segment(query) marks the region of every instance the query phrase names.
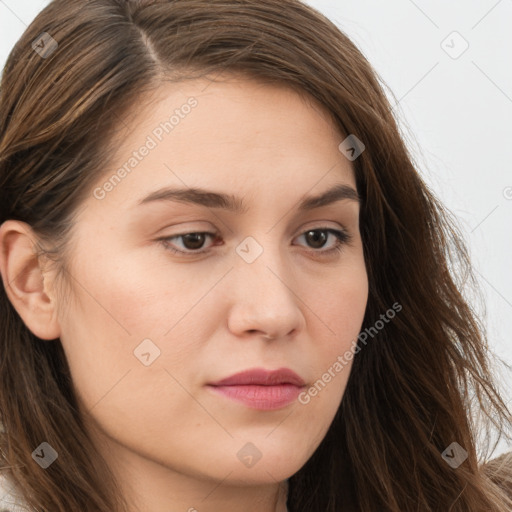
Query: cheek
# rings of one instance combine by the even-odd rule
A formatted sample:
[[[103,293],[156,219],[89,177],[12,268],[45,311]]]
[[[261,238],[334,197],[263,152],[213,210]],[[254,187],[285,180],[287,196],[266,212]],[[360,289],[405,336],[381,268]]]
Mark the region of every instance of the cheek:
[[[190,272],[170,272],[168,265],[164,267],[159,258],[152,258],[142,253],[129,258],[117,259],[108,254],[87,257],[75,262],[73,273],[75,280],[74,292],[78,300],[70,304],[61,323],[62,331],[61,339],[71,371],[75,388],[83,405],[89,410],[100,411],[104,403],[119,409],[114,413],[120,418],[134,422],[130,411],[140,410],[143,418],[152,414],[157,415],[166,408],[163,404],[173,404],[175,411],[180,408],[180,400],[190,401],[190,395],[185,395],[177,382],[188,378],[200,347],[193,341],[206,339],[208,335],[203,329],[205,311],[211,310],[213,294],[197,307],[192,307],[212,286],[211,282],[198,279],[196,285],[190,287]],[[218,321],[217,315],[209,313],[213,323]],[[210,275],[210,281],[218,278]]]
[[[64,322],[61,339],[71,371],[75,391],[82,410],[107,435],[149,455],[163,443],[169,446],[184,446],[181,457],[185,458],[190,447],[186,442],[192,420],[199,432],[205,412],[187,391],[191,387],[187,377],[195,356],[190,343],[185,343],[184,321],[166,337],[161,336],[164,330],[169,330],[175,322],[176,308],[158,295],[163,289],[162,283],[153,283],[142,273],[126,280],[124,271],[117,270],[100,275],[87,274],[88,291],[79,291],[79,303],[74,307],[69,307]],[[144,296],[144,286],[155,290],[160,286],[157,294]],[[143,340],[154,340],[154,344],[140,345]],[[162,303],[167,306],[158,309]]]
[[[89,268],[87,274],[90,287],[94,289],[94,302],[96,302],[96,315],[108,330],[116,330],[119,334],[129,338],[131,342],[150,337],[161,338],[178,322],[187,314],[202,295],[206,294],[218,277],[214,275],[210,275],[201,280],[189,268],[183,269],[178,265],[171,265],[158,253],[159,249],[155,244],[154,251],[148,249],[116,261],[110,268]],[[127,250],[120,248],[120,252]]]
[[[110,266],[108,264],[93,266],[96,259],[92,258],[85,265],[74,268],[74,293],[76,298],[66,309],[61,321],[62,329],[61,339],[71,371],[76,389],[87,408],[91,408],[104,396],[112,390],[118,381],[137,365],[143,366],[135,357],[134,350],[146,338],[156,337],[154,317],[163,313],[155,310],[155,302],[145,299],[141,292],[145,279],[147,287],[148,276],[134,268],[123,268],[118,264]],[[103,261],[108,262],[116,260],[106,256]]]
[[[146,338],[161,338],[187,311],[196,299],[198,288],[191,287],[182,272],[169,273],[169,268],[159,268],[154,259],[135,255],[121,259],[106,255],[97,258],[91,257],[77,264],[74,274],[76,283],[74,288],[80,302],[72,313],[68,311],[69,329],[73,321],[81,333],[87,331],[95,334],[95,338],[90,341],[94,345],[95,339],[108,336],[109,344],[102,344],[101,349],[106,356],[109,352],[116,354],[121,358],[135,348],[136,344]]]
[[[353,363],[358,336],[361,330],[366,308],[368,296],[368,283],[366,271],[364,266],[353,266],[351,272],[341,273],[342,277],[322,292],[309,297],[311,306],[317,318],[316,322],[310,316],[311,324],[317,326],[310,333],[314,348],[310,363],[315,370],[315,384],[303,394],[304,399],[299,401],[304,405],[316,403],[315,407],[323,408],[330,415],[334,415],[343,395]]]
[[[345,351],[352,341],[356,339],[361,329],[367,305],[369,284],[364,264],[359,264],[341,269],[336,279],[332,279],[314,292],[303,292],[304,296],[308,297],[307,301],[317,319],[311,318],[311,324],[316,326],[318,338],[321,342],[318,353],[330,358],[334,355],[338,356],[340,350]]]

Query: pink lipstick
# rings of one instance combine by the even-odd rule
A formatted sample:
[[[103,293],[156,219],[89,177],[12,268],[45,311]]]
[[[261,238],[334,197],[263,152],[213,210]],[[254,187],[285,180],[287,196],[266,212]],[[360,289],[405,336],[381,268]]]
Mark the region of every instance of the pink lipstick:
[[[289,368],[281,368],[273,371],[257,368],[235,374],[208,385],[214,392],[252,408],[260,410],[274,410],[282,408],[295,401],[305,384],[304,380]]]

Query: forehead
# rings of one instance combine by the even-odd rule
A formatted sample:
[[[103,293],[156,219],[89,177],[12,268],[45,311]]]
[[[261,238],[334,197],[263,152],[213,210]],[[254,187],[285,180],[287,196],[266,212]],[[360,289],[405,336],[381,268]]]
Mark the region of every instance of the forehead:
[[[130,149],[133,144],[131,134],[148,134],[156,130],[169,143],[180,138],[208,133],[210,143],[228,138],[231,143],[241,139],[265,142],[269,147],[288,141],[309,139],[316,144],[328,133],[338,139],[343,136],[333,114],[327,108],[305,91],[282,83],[272,83],[238,74],[230,74],[175,82],[164,82],[138,99],[129,112],[127,118],[119,120],[126,129],[118,139],[122,149]],[[194,100],[193,109],[188,105]]]
[[[137,196],[138,201],[160,187],[198,187],[213,190],[245,191],[249,196],[254,196],[260,189],[267,199],[306,193],[320,183],[316,192],[341,181],[355,187],[353,172],[350,162],[341,154],[338,147],[343,138],[329,113],[312,98],[283,85],[267,84],[244,79],[230,77],[219,81],[201,79],[179,83],[164,83],[143,98],[132,112],[122,120],[122,133],[117,139],[119,143],[114,157],[102,179],[102,184],[112,176],[118,182],[109,193],[109,200]],[[115,174],[122,175],[122,180],[116,179]]]

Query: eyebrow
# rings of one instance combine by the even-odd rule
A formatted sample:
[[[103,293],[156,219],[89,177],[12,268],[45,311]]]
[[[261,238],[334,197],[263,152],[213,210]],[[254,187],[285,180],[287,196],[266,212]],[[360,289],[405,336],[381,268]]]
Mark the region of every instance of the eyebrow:
[[[232,195],[212,191],[194,187],[195,188],[163,188],[155,191],[139,201],[139,205],[157,201],[172,201],[195,204],[206,207],[223,209],[236,214],[242,214],[248,212],[242,200]],[[350,200],[361,203],[361,198],[355,189],[348,185],[343,184],[339,184],[318,195],[304,197],[298,206],[298,211],[302,212],[308,211],[328,205],[341,200]]]

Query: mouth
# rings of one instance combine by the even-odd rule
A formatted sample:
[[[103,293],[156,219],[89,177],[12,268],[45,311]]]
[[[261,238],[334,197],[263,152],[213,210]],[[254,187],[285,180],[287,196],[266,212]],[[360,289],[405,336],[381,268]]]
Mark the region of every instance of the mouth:
[[[283,408],[294,402],[305,386],[305,381],[297,374],[286,367],[271,371],[257,368],[250,370],[244,371],[207,385],[217,396],[221,396],[257,410],[274,410]]]

